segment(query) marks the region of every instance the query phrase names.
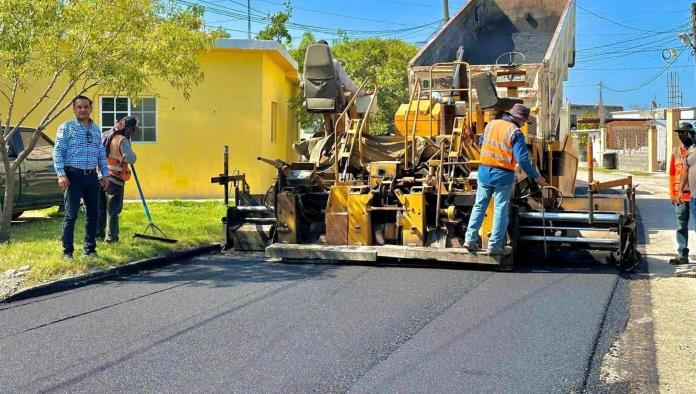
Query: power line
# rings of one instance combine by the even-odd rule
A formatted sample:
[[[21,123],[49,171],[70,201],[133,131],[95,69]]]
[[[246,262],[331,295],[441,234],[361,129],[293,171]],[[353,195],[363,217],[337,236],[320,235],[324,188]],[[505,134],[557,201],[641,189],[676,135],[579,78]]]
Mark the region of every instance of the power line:
[[[377,0],[378,2],[385,3],[397,4],[404,5],[415,6],[431,8],[440,8],[440,6],[436,5],[428,4],[416,3],[403,1],[389,0]]]
[[[686,47],[686,45],[684,45],[673,59],[670,61],[658,72],[653,76],[647,80],[640,84],[634,87],[626,89],[615,89],[605,86],[604,86],[607,90],[619,93],[624,93],[639,90],[647,86],[653,82],[667,70],[671,65],[675,63]]]
[[[659,18],[660,15],[665,15],[679,13],[684,14],[684,10],[674,10],[676,11],[664,12],[653,12],[646,16],[640,16],[636,17],[633,15],[642,15],[639,13],[634,13],[626,12],[621,14],[622,19],[619,21],[622,23],[629,23],[626,21],[630,21],[630,26],[641,26],[644,22],[639,22],[648,19],[652,20],[661,19],[666,19],[664,18]],[[595,25],[585,26],[588,30],[592,30],[607,26],[607,23],[600,23]],[[596,13],[601,14],[605,16],[612,15],[605,12],[595,11]],[[651,26],[650,29],[656,29],[657,31],[661,31],[661,28],[656,26]]]
[[[633,27],[603,16],[587,9],[583,7],[579,4],[576,4],[577,7],[585,12],[594,16],[598,18],[606,21],[621,27],[632,30],[648,33],[664,33],[662,32],[658,32],[649,30],[641,29]]]
[[[613,55],[599,54],[583,57],[578,57],[577,60],[579,63],[592,62],[603,61],[612,59],[628,57],[632,55],[649,53],[654,52],[663,52],[666,48],[661,46],[657,47],[652,47],[640,49],[621,51],[615,51]]]
[[[334,16],[347,19],[358,20],[372,22],[404,26],[410,26],[410,25],[402,23],[386,21],[354,16],[323,11],[291,5],[293,10],[301,10],[314,13]],[[283,6],[285,4],[266,0],[256,0],[261,2],[270,4]]]
[[[346,29],[340,29],[347,34],[351,34],[367,36],[372,35],[381,35],[385,36],[398,35],[403,33],[412,32],[427,27],[432,27],[441,23],[440,19],[435,21],[421,25],[398,29],[372,30]],[[227,16],[241,20],[247,20],[246,12],[232,8],[215,4],[204,0],[200,0],[196,3],[184,0],[176,0],[178,3],[190,6],[200,6],[200,3],[207,4],[204,8],[206,11],[220,15]],[[336,36],[339,28],[333,28],[309,25],[291,22],[287,22],[286,26],[291,29],[331,35]],[[251,8],[255,13],[251,15],[251,20],[256,23],[265,24],[269,21],[268,17],[258,10]],[[239,4],[233,0],[227,0]]]
[[[593,47],[587,48],[578,49],[577,52],[581,52],[588,51],[600,48],[603,48],[626,43],[643,40],[645,39],[652,38],[656,36],[655,34],[645,34],[639,37],[631,39],[618,41]],[[656,34],[659,35],[672,34],[679,31],[689,25],[687,24],[683,24],[670,31]]]
[[[658,66],[656,67],[641,67],[619,68],[573,68],[572,71],[623,71],[644,70],[649,70],[660,69],[664,66]],[[689,65],[676,65],[672,68],[693,68],[693,66]]]

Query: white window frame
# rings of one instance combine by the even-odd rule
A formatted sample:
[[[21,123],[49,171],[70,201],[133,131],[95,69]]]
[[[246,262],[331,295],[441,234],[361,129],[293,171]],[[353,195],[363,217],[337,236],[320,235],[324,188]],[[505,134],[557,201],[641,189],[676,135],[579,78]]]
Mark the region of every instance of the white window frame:
[[[138,112],[134,115],[131,111],[133,104],[133,100],[126,96],[110,95],[101,95],[99,98],[99,121],[102,131],[104,131],[105,127],[102,122],[104,112],[103,99],[128,99],[128,105],[127,116],[134,116],[138,118],[139,122],[143,121],[142,116],[143,111]],[[158,101],[157,97],[151,96],[143,97],[141,99],[153,99],[155,103],[155,107],[154,111],[144,111],[145,112],[154,114],[155,122],[154,127],[155,139],[150,141],[134,140],[130,141],[134,144],[154,144],[158,142]],[[105,111],[108,113],[124,113],[127,111],[117,111],[115,107],[113,111]],[[140,122],[138,126],[142,126]]]

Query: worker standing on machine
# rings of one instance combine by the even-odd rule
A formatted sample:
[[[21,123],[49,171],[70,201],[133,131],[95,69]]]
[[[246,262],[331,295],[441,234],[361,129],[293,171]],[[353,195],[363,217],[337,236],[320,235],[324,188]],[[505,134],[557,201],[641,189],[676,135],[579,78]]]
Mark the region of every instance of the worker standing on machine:
[[[546,182],[529,160],[528,150],[524,136],[520,129],[525,123],[529,123],[530,109],[522,104],[515,104],[510,111],[505,113],[502,118],[491,121],[484,130],[480,156],[480,165],[478,171],[478,184],[475,204],[472,210],[465,238],[464,247],[471,251],[478,250],[479,231],[487,208],[492,196],[494,200],[494,219],[492,233],[489,239],[488,253],[492,255],[503,254],[503,246],[509,218],[509,202],[515,180],[515,164],[519,163],[523,171],[531,178],[535,179],[540,186],[546,186]]]

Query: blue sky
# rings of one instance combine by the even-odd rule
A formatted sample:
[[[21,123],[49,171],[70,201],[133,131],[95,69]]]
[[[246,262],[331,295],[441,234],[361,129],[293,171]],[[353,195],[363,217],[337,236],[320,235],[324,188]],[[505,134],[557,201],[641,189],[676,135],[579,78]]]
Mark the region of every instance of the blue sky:
[[[678,71],[684,105],[692,105],[696,97],[696,67],[691,49],[684,50],[676,59],[663,60],[663,51],[672,47],[679,51],[683,48],[677,36],[679,32],[690,30],[690,0],[667,0],[659,2],[652,0],[579,0],[577,4],[576,35],[577,61],[566,83],[566,95],[571,103],[592,103],[598,100],[598,84],[601,79],[608,88],[604,92],[605,102],[629,107],[638,106],[649,106],[654,97],[659,105],[667,106],[667,71]],[[436,30],[437,21],[442,19],[442,0],[292,0],[293,12],[291,22],[296,26],[290,31],[298,42],[305,30],[314,30],[315,37],[330,40],[335,30],[340,28],[349,32],[349,36],[358,38],[367,36],[398,37],[419,46]],[[211,26],[221,26],[228,29],[234,38],[246,38],[247,24],[245,16],[247,0],[186,0],[179,3],[197,3],[207,8],[206,23]],[[252,34],[264,27],[263,15],[281,10],[283,0],[251,0],[252,14]],[[450,15],[455,14],[468,0],[449,0]]]

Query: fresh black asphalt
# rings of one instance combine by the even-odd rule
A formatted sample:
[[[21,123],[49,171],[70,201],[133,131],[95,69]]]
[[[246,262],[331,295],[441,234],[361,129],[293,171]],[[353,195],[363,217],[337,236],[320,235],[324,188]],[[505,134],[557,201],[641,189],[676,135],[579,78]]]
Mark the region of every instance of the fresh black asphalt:
[[[261,256],[218,254],[192,259],[166,268],[64,292],[0,306],[0,392],[334,392],[577,392],[585,389],[600,331],[605,322],[607,307],[620,278],[613,269],[601,266],[527,267],[512,273],[459,269],[267,263]]]

